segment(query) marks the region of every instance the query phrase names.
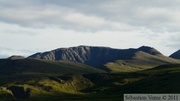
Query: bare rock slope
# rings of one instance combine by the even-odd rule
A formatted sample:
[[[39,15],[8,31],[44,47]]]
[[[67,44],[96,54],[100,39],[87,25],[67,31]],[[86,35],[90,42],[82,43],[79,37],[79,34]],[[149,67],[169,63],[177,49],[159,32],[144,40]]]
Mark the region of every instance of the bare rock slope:
[[[135,49],[132,48],[128,49],[115,49],[107,47],[101,47],[83,46],[77,46],[79,47],[61,48],[50,51],[41,53],[37,53],[28,57],[29,58],[43,59],[48,60],[57,60],[55,61],[62,60],[74,62],[83,63],[92,66],[97,67],[101,66],[106,63],[109,62],[117,60],[124,60],[131,59],[135,54],[137,52],[141,51],[147,53],[151,55],[162,55],[160,52],[155,49],[151,47],[143,46],[139,48]]]

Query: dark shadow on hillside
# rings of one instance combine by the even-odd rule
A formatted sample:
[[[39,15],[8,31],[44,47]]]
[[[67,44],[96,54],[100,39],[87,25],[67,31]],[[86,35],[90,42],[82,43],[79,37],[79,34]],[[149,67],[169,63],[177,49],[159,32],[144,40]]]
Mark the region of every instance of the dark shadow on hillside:
[[[29,88],[25,89],[24,87],[14,86],[12,86],[7,89],[11,90],[14,96],[19,99],[20,98],[29,98],[30,97],[30,93],[31,89]]]

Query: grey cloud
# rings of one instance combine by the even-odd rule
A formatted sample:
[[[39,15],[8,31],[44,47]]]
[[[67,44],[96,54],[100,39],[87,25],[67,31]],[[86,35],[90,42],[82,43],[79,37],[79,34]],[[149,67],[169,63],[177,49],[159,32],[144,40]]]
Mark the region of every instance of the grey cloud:
[[[179,0],[172,0],[174,1],[166,0],[153,0],[149,1],[141,0],[88,0],[77,0],[79,1],[71,0],[37,0],[21,1],[17,1],[12,3],[12,0],[6,1],[8,0],[0,0],[1,5],[0,16],[0,22],[15,23],[23,26],[32,27],[38,27],[55,26],[59,26],[60,28],[76,30],[80,31],[87,30],[91,31],[106,30],[123,30],[119,29],[113,27],[110,23],[122,23],[135,28],[133,29],[129,29],[134,30],[143,27],[154,32],[175,32],[180,31],[179,25],[180,21],[179,21],[177,16],[179,11],[179,4],[180,4]],[[103,24],[96,27],[89,26],[84,23],[84,24],[76,22],[76,23],[64,20],[63,17],[73,13],[79,13],[88,17],[95,17],[104,19],[106,23]],[[8,13],[14,13],[12,12],[19,14],[19,16],[15,14],[14,16]]]

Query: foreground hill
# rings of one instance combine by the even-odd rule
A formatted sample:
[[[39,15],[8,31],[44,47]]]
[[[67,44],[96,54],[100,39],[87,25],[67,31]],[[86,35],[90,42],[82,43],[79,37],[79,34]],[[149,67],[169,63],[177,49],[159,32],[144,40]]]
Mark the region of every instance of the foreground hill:
[[[180,86],[179,88],[180,82],[180,64],[170,64],[168,65],[162,65],[148,70],[137,72],[138,73],[133,73],[134,76],[137,75],[135,76],[139,75],[139,78],[144,77],[144,78],[139,80],[136,82],[134,82],[123,87],[123,90],[126,92],[131,93],[135,91],[137,93],[173,93],[171,94],[177,93],[177,95],[180,91]]]
[[[37,53],[28,57],[29,58],[41,59],[48,60],[53,60],[57,61],[61,60],[74,62],[78,63],[82,63],[88,65],[105,70],[109,72],[126,72],[140,70],[154,67],[159,65],[173,63],[180,63],[180,61],[167,57],[162,54],[157,50],[151,47],[145,46],[140,47],[136,49],[131,48],[129,49],[115,49],[106,47],[102,47],[82,46],[78,46],[80,47],[61,48],[54,50],[46,52],[41,53]]]
[[[172,94],[180,92],[180,64],[170,64],[168,65],[162,65],[155,68],[137,72],[129,73],[110,74],[104,73],[99,73],[81,74],[83,75],[76,74],[72,74],[56,76],[47,77],[38,79],[34,78],[26,80],[16,81],[2,85],[1,84],[0,91],[0,96],[1,100],[5,100],[10,99],[8,100],[36,101],[50,101],[54,100],[73,101],[90,101],[94,100],[103,101],[107,101],[111,100],[116,101],[123,101],[123,93],[155,93],[153,94],[161,93],[172,93]]]
[[[170,55],[171,58],[180,59],[180,50],[179,50],[174,53]]]
[[[67,74],[72,73],[78,74],[91,73],[100,73],[104,72],[100,70],[83,64],[70,62],[64,61],[52,61],[33,59],[15,59],[15,61],[13,57],[13,59],[1,59],[0,62],[0,80],[1,78],[0,84],[5,83],[3,82],[7,82],[10,80],[19,80],[37,77],[43,77],[59,75]]]

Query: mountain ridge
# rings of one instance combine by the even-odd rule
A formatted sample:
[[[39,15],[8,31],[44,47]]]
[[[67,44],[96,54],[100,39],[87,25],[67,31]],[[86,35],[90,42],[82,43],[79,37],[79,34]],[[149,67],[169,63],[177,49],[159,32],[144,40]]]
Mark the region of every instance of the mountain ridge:
[[[133,55],[132,59],[122,60],[118,60],[104,64],[105,67],[111,71],[109,72],[116,72],[114,73],[123,72],[131,72],[143,70],[156,67],[157,66],[165,64],[175,64],[179,63],[180,65],[180,61],[176,59],[170,58],[166,56],[162,55],[151,55],[145,52],[139,51],[140,52],[136,52],[134,56]]]
[[[57,60],[55,61],[62,60],[74,62],[83,63],[94,67],[98,67],[101,66],[106,63],[109,62],[117,60],[124,60],[132,58],[135,53],[139,51],[142,51],[152,55],[162,55],[159,51],[151,47],[147,46],[143,46],[136,49],[135,48],[123,49],[118,49],[107,47],[88,46],[87,46],[80,46],[76,47],[64,48],[60,48],[50,51],[43,52],[41,53],[36,53],[28,57],[29,58],[43,59],[48,60]]]

